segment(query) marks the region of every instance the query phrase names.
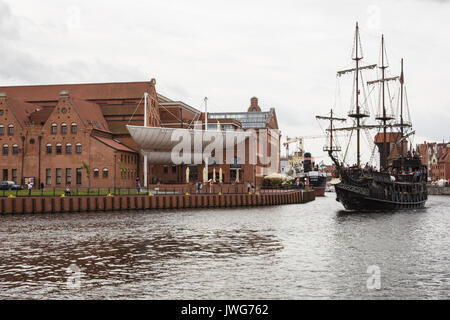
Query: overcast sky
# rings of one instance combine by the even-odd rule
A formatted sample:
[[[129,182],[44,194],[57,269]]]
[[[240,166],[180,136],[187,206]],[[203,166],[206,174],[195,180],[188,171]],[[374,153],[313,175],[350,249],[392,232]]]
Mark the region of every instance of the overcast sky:
[[[365,65],[378,62],[381,33],[385,34],[391,75],[398,75],[401,57],[405,58],[405,75],[412,118],[417,134],[414,142],[450,140],[449,128],[450,124],[450,1],[443,0],[363,1],[359,0],[339,1],[334,0],[322,1],[171,1],[110,1],[0,0],[0,85],[10,85],[149,80],[156,77],[158,92],[175,100],[181,100],[197,108],[202,108],[203,97],[209,96],[209,111],[245,111],[250,103],[250,97],[257,96],[263,110],[275,107],[283,137],[322,134],[314,115],[326,113],[336,103],[336,70],[352,66],[350,58],[355,22],[359,20]],[[306,147],[318,155],[323,141],[309,140]],[[341,99],[348,101],[350,92],[341,92]],[[345,101],[343,111],[350,105]]]

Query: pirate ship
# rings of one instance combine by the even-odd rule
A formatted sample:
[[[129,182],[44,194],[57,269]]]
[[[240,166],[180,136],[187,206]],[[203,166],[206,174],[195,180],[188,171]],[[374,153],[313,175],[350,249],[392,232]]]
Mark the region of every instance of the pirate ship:
[[[416,208],[423,208],[427,200],[426,177],[427,172],[418,155],[412,153],[412,147],[408,150],[408,139],[414,135],[410,119],[405,119],[404,106],[407,102],[402,59],[400,76],[388,77],[387,72],[388,65],[384,36],[382,36],[381,45],[380,63],[376,64],[364,65],[358,23],[356,27],[352,53],[353,67],[345,70],[338,71],[337,77],[347,74],[353,74],[353,86],[350,110],[346,117],[337,117],[333,109],[327,116],[316,116],[317,119],[329,121],[329,127],[325,130],[329,136],[329,143],[324,149],[332,160],[341,181],[334,185],[338,201],[348,210],[366,211],[379,210],[392,210]],[[370,130],[378,130],[373,147],[370,161],[374,160],[374,154],[378,146],[380,161],[379,165],[380,171],[375,169],[367,163],[364,167],[361,162],[361,142],[363,133],[370,138]],[[371,86],[379,87],[378,112],[375,116],[375,122],[371,122],[369,108],[365,105],[369,99],[361,97],[361,91],[365,94],[370,91]],[[389,113],[387,106],[393,99],[388,88],[388,82],[396,82],[399,86],[397,115],[394,114],[392,105]],[[345,164],[348,148],[354,135],[356,135],[356,163],[351,166]],[[344,156],[334,134],[337,131],[347,131],[349,138]],[[363,72],[378,68],[381,75],[379,79],[363,82]],[[350,122],[351,126],[335,127],[335,122],[342,123]]]

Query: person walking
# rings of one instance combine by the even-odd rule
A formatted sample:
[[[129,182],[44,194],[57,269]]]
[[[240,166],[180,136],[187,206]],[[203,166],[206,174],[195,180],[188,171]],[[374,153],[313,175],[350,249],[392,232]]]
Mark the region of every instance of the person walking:
[[[247,193],[250,193],[251,186],[249,182],[247,182]]]
[[[199,184],[199,192],[202,193],[203,185],[200,181]]]
[[[28,195],[31,196],[32,188],[33,185],[30,181],[27,185],[28,191]]]
[[[137,192],[139,195],[141,191],[141,187],[139,182],[139,178],[137,178],[136,181],[136,186]]]

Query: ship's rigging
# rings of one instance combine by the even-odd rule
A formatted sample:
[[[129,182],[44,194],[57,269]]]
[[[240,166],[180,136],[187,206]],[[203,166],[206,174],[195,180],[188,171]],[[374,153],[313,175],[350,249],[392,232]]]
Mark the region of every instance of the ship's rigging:
[[[379,63],[364,65],[362,61],[364,57],[362,51],[359,28],[357,23],[354,37],[352,55],[354,67],[341,70],[337,72],[337,95],[341,96],[339,78],[348,74],[353,74],[353,85],[349,111],[347,113],[348,118],[336,116],[337,111],[333,111],[333,115],[326,117],[321,116],[315,117],[319,120],[342,122],[344,126],[336,127],[332,124],[325,130],[329,136],[333,136],[333,132],[341,132],[346,133],[347,141],[345,150],[331,150],[338,153],[341,160],[347,163],[352,139],[356,135],[356,164],[359,168],[362,163],[362,140],[365,139],[370,151],[370,158],[368,163],[373,163],[377,155],[374,138],[378,133],[382,134],[382,162],[380,166],[387,167],[387,155],[391,153],[388,141],[388,131],[394,132],[400,129],[400,139],[405,140],[413,135],[404,136],[410,131],[411,123],[404,81],[403,62],[402,58],[400,75],[388,75],[389,64],[387,56],[384,36],[382,36],[381,43]],[[378,78],[364,82],[365,72],[376,70],[380,70]],[[391,148],[398,148],[398,155],[404,155],[406,151],[403,143],[395,142]],[[324,149],[324,151],[339,145],[338,139],[332,138]],[[392,94],[389,83],[400,84],[398,94]],[[377,105],[377,103],[373,103],[374,93],[378,89],[378,111],[374,110],[373,105]],[[371,122],[371,113],[378,123]],[[397,109],[395,113],[393,106],[397,100]],[[405,116],[405,104],[407,112],[408,120]],[[338,102],[335,96],[335,107]],[[375,135],[370,134],[375,130]]]

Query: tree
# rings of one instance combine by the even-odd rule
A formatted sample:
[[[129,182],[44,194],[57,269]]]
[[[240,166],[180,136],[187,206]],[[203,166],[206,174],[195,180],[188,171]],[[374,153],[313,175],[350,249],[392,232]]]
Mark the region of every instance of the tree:
[[[126,178],[127,172],[129,168],[126,166],[125,166],[123,162],[119,160],[118,162],[120,171],[121,173],[122,183],[122,187],[125,182],[124,181]]]
[[[91,187],[91,183],[90,178],[91,173],[90,166],[86,163],[83,161],[82,162],[82,170],[83,168],[86,172],[86,173],[88,180],[88,184],[89,188]]]

